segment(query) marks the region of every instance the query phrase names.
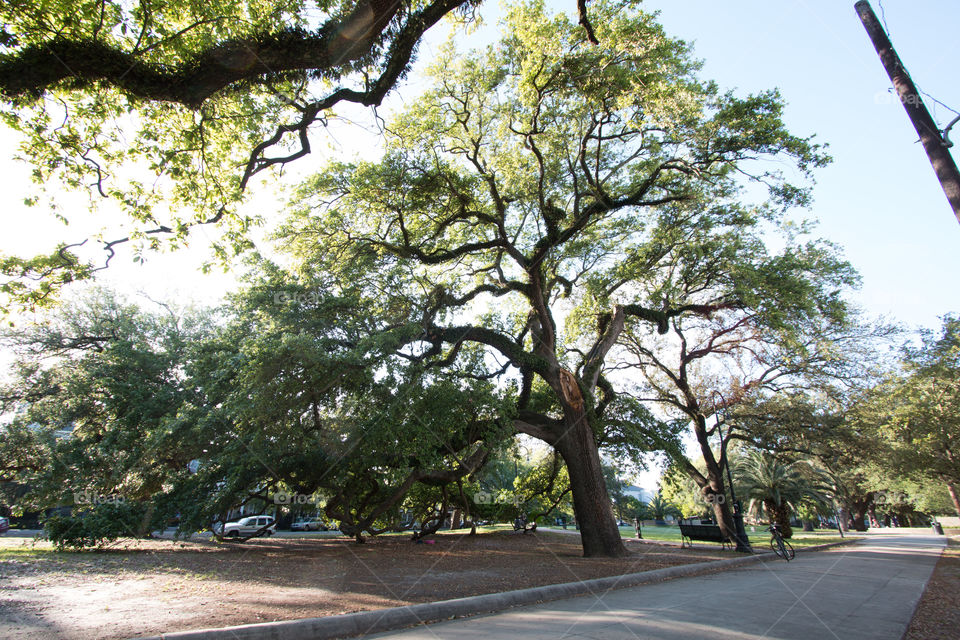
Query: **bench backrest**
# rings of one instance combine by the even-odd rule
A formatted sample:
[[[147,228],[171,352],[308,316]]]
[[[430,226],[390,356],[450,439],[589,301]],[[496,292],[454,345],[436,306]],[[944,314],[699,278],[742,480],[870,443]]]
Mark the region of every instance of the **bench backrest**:
[[[692,539],[720,541],[725,539],[718,525],[684,524],[680,523],[680,529],[682,535]]]

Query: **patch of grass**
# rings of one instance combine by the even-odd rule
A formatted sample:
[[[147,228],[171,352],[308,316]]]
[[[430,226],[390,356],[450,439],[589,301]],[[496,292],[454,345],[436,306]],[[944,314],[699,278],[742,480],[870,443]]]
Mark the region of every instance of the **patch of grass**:
[[[815,546],[817,545],[848,541],[852,539],[859,539],[859,537],[855,538],[851,536],[847,536],[844,538],[837,536],[821,536],[811,537],[794,535],[789,541],[794,548],[801,548]]]
[[[35,559],[53,557],[60,554],[53,549],[48,547],[19,546],[17,547],[0,547],[0,560]]]
[[[641,534],[644,539],[663,541],[670,541],[681,542],[681,537],[679,527],[674,525],[653,525],[641,527]],[[625,538],[636,539],[636,531],[634,527],[629,526],[627,527],[620,527],[621,536]]]
[[[845,538],[841,538],[836,531],[830,530],[806,532],[799,529],[795,529],[789,543],[796,548],[801,548],[842,541],[863,536],[851,536],[847,534]],[[643,526],[641,532],[643,539],[656,541],[681,542],[681,536],[679,527],[674,525],[648,526]],[[764,526],[748,526],[746,532],[752,545],[764,548],[768,546],[770,538],[770,534]],[[633,526],[620,527],[621,536],[626,539],[636,539],[636,531]],[[720,543],[715,543],[696,541],[696,545],[713,545],[720,547]],[[551,526],[550,529],[558,529]]]

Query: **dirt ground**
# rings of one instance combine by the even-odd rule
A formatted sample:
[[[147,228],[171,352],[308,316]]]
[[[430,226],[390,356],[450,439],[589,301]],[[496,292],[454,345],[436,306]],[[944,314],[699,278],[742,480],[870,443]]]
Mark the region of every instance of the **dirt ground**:
[[[903,640],[957,640],[960,636],[960,538],[954,538],[939,560],[912,619]]]
[[[630,541],[631,556],[619,560],[582,558],[578,537],[554,533],[519,534],[496,531],[471,537],[460,533],[437,535],[434,544],[414,544],[406,537],[383,537],[359,546],[346,538],[316,539],[277,538],[222,545],[207,541],[178,542],[161,540],[132,541],[102,552],[56,553],[44,542],[32,548],[28,539],[0,538],[0,637],[10,640],[60,638],[79,640],[128,638],[174,631],[323,616],[608,576],[729,557],[732,553],[708,548],[689,550]]]

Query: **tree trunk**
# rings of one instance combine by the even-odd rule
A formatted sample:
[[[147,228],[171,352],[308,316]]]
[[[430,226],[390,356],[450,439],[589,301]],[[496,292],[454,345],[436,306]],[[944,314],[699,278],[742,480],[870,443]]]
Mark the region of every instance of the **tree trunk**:
[[[136,537],[140,538],[151,537],[150,525],[155,511],[155,504],[151,501],[147,506],[147,507],[136,532]]]
[[[477,527],[475,519],[472,515],[470,507],[470,501],[467,497],[463,489],[462,479],[458,478],[456,482],[463,510],[465,523],[470,525],[470,535],[473,536],[477,534]]]
[[[708,440],[705,419],[701,416],[695,422],[694,429],[706,467],[706,485],[701,485],[702,481],[694,477],[706,497],[710,498],[717,523],[722,532],[729,540],[737,541],[737,533],[731,506],[727,501],[722,471],[711,447]],[[749,545],[745,539],[742,546],[738,544],[738,549],[748,553],[752,551]]]
[[[576,518],[580,531],[584,557],[624,557],[628,552],[624,546],[614,518],[611,500],[607,491],[595,438],[584,414],[581,411],[577,419],[564,419],[565,429],[555,444],[568,469]]]
[[[866,506],[855,502],[851,509],[852,529],[859,532],[863,532],[867,530],[866,519],[867,511]]]
[[[792,527],[790,523],[790,510],[788,505],[784,504],[777,504],[773,499],[768,499],[764,501],[764,508],[771,523],[775,523],[778,527],[782,537],[786,539],[792,537]]]
[[[855,531],[862,532],[868,531],[865,520],[866,513],[864,512],[857,511],[859,512],[854,512],[853,517],[852,527]]]
[[[790,507],[784,503],[776,506],[775,511],[777,524],[780,529],[782,537],[786,539],[792,538],[792,526],[790,522]]]
[[[958,516],[960,516],[960,496],[958,496],[958,491],[956,485],[953,483],[946,483],[955,509]]]
[[[862,532],[867,531],[866,519],[869,509],[873,503],[873,492],[869,492],[862,497],[851,499],[850,509],[853,522],[852,527],[855,531]]]
[[[725,497],[721,499],[714,499],[713,505],[714,518],[723,533],[731,540],[736,540],[736,529],[732,515],[732,511]],[[720,493],[714,493],[715,496],[725,496],[721,485],[719,488]]]

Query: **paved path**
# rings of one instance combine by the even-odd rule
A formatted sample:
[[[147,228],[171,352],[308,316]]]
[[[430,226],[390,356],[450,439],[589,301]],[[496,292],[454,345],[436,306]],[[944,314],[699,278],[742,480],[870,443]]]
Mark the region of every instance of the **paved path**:
[[[900,640],[946,541],[943,536],[877,533],[859,543],[832,551],[799,553],[793,562],[769,561],[726,572],[564,600],[499,613],[376,635],[370,638],[413,640],[483,640],[498,639],[523,640],[572,639],[633,640],[652,638],[665,640],[775,638]]]

